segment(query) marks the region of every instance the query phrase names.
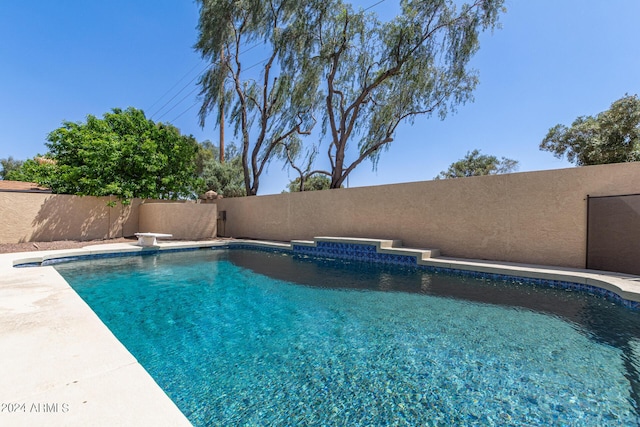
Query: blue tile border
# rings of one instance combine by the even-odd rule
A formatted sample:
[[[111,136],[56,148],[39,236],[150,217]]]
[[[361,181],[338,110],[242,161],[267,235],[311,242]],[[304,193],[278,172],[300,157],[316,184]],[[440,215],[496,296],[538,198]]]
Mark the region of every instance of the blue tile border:
[[[609,300],[634,310],[640,310],[640,302],[625,299],[615,292],[599,287],[575,282],[523,277],[515,275],[491,273],[462,269],[422,265],[418,264],[417,256],[393,254],[378,251],[377,245],[369,244],[316,241],[314,245],[291,244],[290,248],[284,247],[277,247],[247,242],[236,243],[232,242],[226,244],[209,246],[181,248],[151,248],[138,251],[101,253],[52,258],[39,262],[30,262],[14,265],[15,268],[36,267],[83,260],[154,255],[162,253],[170,253],[203,250],[220,250],[239,249],[317,257],[318,258],[350,260],[414,267],[431,273],[457,275],[482,279],[522,283],[583,292]]]
[[[416,256],[400,255],[377,252],[377,247],[373,245],[346,243],[322,242],[317,242],[317,246],[292,245],[293,252],[297,254],[320,257],[367,261],[381,263],[417,266]]]
[[[282,253],[292,254],[293,253],[292,249],[280,247],[246,244],[248,243],[243,243],[239,244],[233,244],[219,245],[213,246],[206,249],[216,250],[243,249],[263,252]]]
[[[389,254],[377,252],[377,247],[373,245],[317,241],[315,246],[297,245],[292,245],[293,253],[319,257],[364,261],[397,265],[412,266],[433,273],[442,273],[476,278],[529,284],[569,290],[574,290],[601,297],[634,310],[640,310],[640,302],[628,300],[623,298],[615,292],[595,286],[575,282],[525,277],[514,275],[490,273],[454,268],[419,265],[416,256]]]
[[[231,249],[245,249],[272,252],[287,252],[296,255],[311,256],[321,258],[352,260],[415,267],[433,273],[438,273],[501,281],[514,282],[584,292],[592,295],[601,297],[634,310],[640,310],[640,302],[628,300],[609,290],[595,286],[567,281],[534,278],[505,274],[490,273],[454,268],[419,265],[416,256],[390,254],[377,251],[376,245],[317,241],[315,246],[293,244],[291,250],[254,245],[246,243],[238,244],[230,244],[218,248]]]
[[[17,264],[12,267],[16,268],[23,268],[38,267],[42,266],[42,263],[40,262],[28,262],[30,263],[25,263]]]
[[[195,251],[208,248],[196,247],[191,247],[187,248],[175,248],[161,249],[157,248],[143,249],[139,251],[116,252],[100,253],[81,255],[64,256],[46,259],[41,262],[31,262],[13,265],[14,268],[19,268],[34,267],[47,266],[76,261],[81,261],[101,259],[117,258],[139,256],[145,256],[154,255],[162,253],[171,253]]]
[[[573,290],[590,294],[596,296],[602,297],[608,300],[622,305],[628,308],[636,310],[640,310],[640,302],[628,300],[623,298],[615,292],[599,287],[591,285],[567,281],[563,281],[537,278],[531,278],[520,276],[481,272],[468,270],[429,266],[420,266],[418,267],[432,273],[449,274],[498,281],[523,283],[529,285],[535,285],[558,289]]]

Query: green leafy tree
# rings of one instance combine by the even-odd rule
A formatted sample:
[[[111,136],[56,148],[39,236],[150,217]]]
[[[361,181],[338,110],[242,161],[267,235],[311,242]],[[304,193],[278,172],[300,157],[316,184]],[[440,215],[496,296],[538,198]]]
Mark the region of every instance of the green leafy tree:
[[[316,121],[310,113],[314,100],[314,87],[318,85],[316,69],[303,66],[309,61],[293,54],[302,51],[302,46],[308,37],[307,30],[300,25],[300,17],[304,12],[306,1],[290,0],[251,0],[230,2],[226,0],[200,0],[199,37],[195,47],[212,65],[199,81],[203,103],[200,110],[200,123],[203,127],[207,116],[222,105],[231,110],[229,120],[234,126],[236,136],[240,138],[244,186],[247,195],[257,194],[262,173],[273,158],[283,156],[282,142],[293,143],[298,135],[309,134]],[[243,52],[263,43],[264,61],[246,66],[241,57]],[[217,114],[218,125],[223,115]],[[258,70],[248,71],[259,66]]]
[[[471,152],[468,152],[464,158],[456,162],[452,163],[446,171],[442,171],[435,179],[444,179],[477,176],[501,174],[515,172],[518,168],[518,161],[503,157],[500,159],[491,155],[482,155],[479,150],[475,149]]]
[[[196,175],[201,176],[205,166],[205,164],[218,157],[219,151],[217,147],[213,145],[212,141],[206,140],[199,143],[198,148],[196,155],[196,170],[195,168]]]
[[[199,171],[199,175],[204,185],[202,193],[211,190],[226,197],[240,197],[246,195],[246,190],[244,186],[244,178],[241,157],[235,144],[230,144],[225,147],[225,157],[226,161],[222,164],[219,160],[219,147],[214,146],[210,141],[206,141],[200,145],[202,146],[198,157],[202,158],[202,167]]]
[[[56,172],[47,184],[57,193],[100,196],[114,195],[125,201],[135,197],[144,198],[172,199],[193,197],[197,182],[195,171],[195,161],[198,145],[194,137],[181,135],[177,128],[148,120],[140,109],[128,108],[127,110],[115,109],[105,114],[102,119],[89,115],[85,123],[64,122],[62,126],[49,134],[47,146],[50,150],[47,156],[54,160]]]
[[[8,179],[7,175],[13,171],[20,169],[24,162],[23,161],[14,159],[11,155],[7,158],[0,159],[0,180]]]
[[[637,95],[631,96],[627,95],[612,104],[609,110],[600,113],[596,116],[582,116],[577,118],[570,127],[559,124],[550,129],[540,145],[541,150],[552,152],[556,157],[561,158],[566,155],[569,162],[573,163],[579,166],[640,161],[640,100]]]
[[[318,174],[307,177],[302,186],[300,177],[293,180],[288,184],[288,191],[291,192],[310,191],[323,190],[330,189],[331,182],[330,178],[324,175],[317,175]]]
[[[5,179],[9,180],[29,182],[34,182],[45,187],[51,187],[51,183],[57,173],[57,164],[52,160],[38,155],[32,159],[28,159],[21,164],[19,168],[14,169],[8,172]]]

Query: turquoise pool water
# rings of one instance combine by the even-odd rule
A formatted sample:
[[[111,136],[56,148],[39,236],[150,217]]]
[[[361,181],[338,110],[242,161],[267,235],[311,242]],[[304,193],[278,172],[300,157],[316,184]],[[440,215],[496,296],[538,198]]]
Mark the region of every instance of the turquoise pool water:
[[[237,250],[213,250],[57,264],[56,268],[170,396],[194,425],[408,425],[443,426],[530,425],[613,426],[638,425],[640,350],[640,314],[593,295],[511,283],[500,283],[368,263],[321,260],[278,253]]]

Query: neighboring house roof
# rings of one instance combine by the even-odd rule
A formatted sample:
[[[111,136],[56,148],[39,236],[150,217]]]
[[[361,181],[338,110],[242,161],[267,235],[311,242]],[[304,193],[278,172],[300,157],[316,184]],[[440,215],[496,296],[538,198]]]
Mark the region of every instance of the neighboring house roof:
[[[42,187],[35,183],[27,182],[16,181],[0,180],[0,192],[16,192],[39,193],[51,193],[50,189]]]

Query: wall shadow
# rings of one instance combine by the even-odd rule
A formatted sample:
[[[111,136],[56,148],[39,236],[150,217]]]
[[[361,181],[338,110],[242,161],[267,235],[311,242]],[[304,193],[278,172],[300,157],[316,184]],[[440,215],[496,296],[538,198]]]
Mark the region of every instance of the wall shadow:
[[[129,226],[132,221],[137,222],[137,206],[122,206],[119,202],[112,208],[108,204],[112,199],[108,197],[75,196],[63,195],[53,195],[45,199],[31,223],[32,233],[21,240],[29,241],[77,240],[82,241],[106,239],[122,237],[129,237],[125,231],[129,231],[133,228]]]
[[[587,268],[601,270],[640,275],[640,195],[627,195],[625,196],[617,196],[589,198],[589,207],[587,247]]]

